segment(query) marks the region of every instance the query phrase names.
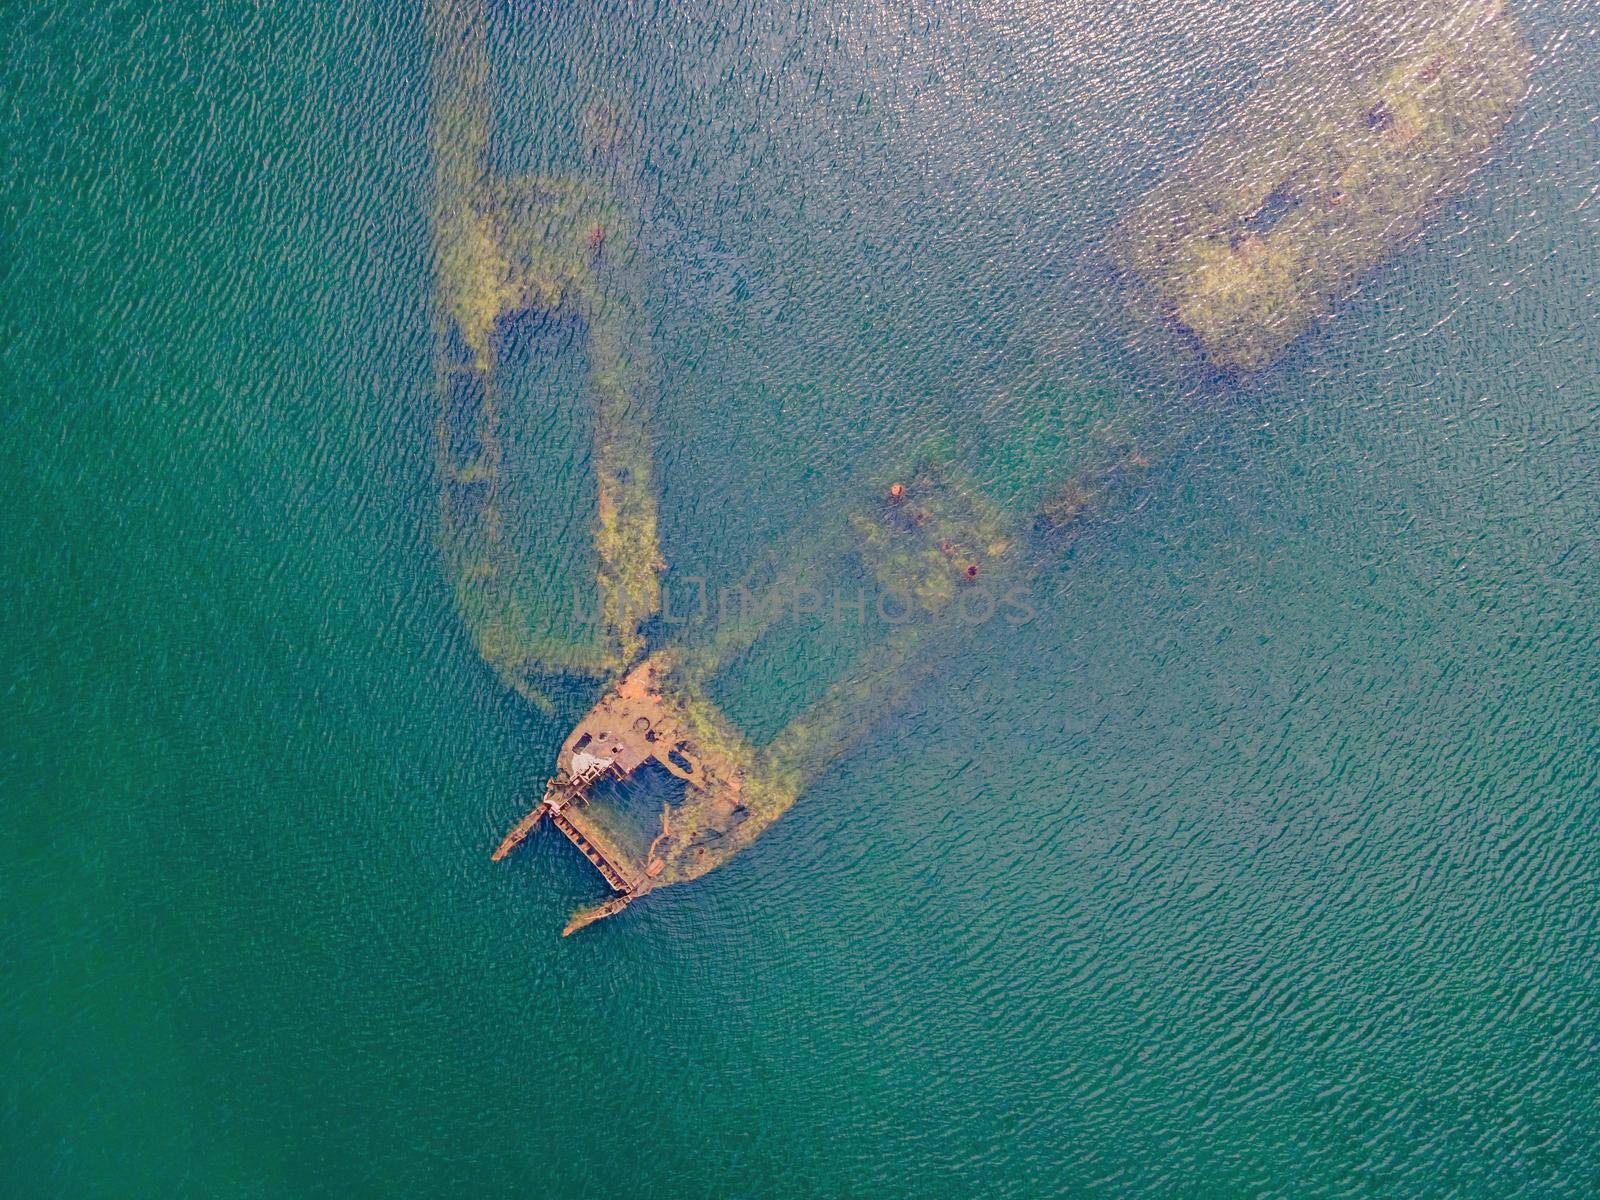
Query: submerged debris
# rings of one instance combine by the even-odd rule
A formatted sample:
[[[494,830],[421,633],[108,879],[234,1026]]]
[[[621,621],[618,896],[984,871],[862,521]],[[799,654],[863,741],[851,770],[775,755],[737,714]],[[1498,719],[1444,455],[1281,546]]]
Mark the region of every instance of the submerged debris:
[[[1296,77],[1257,90],[1245,115],[1211,134],[1127,216],[1116,236],[1116,254],[1150,306],[1193,336],[1207,359],[1220,366],[1250,371],[1268,366],[1370,270],[1418,232],[1428,217],[1484,160],[1526,89],[1532,55],[1500,0],[1430,0],[1357,44],[1357,53],[1339,53]]]
[[[659,610],[657,511],[647,425],[648,345],[631,270],[634,240],[624,207],[600,181],[542,175],[501,177],[488,164],[491,127],[485,11],[482,0],[431,0],[428,17],[434,48],[434,105],[430,133],[434,164],[433,231],[436,287],[435,376],[440,405],[437,438],[441,481],[441,547],[454,579],[458,603],[481,655],[511,685],[534,702],[543,702],[535,681],[543,675],[568,671],[618,673],[643,651],[640,624]],[[544,596],[519,568],[522,540],[508,525],[497,331],[507,319],[530,310],[571,319],[583,330],[594,436],[596,581],[600,604],[598,641],[574,644],[538,634]],[[615,140],[597,135],[596,157]],[[596,118],[597,128],[615,126],[615,115]]]

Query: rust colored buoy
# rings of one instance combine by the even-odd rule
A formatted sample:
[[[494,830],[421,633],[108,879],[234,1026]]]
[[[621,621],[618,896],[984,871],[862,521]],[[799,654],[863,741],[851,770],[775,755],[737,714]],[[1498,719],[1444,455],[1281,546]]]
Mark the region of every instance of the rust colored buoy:
[[[902,483],[897,482],[892,484],[889,490],[889,496],[892,501],[898,501],[903,498],[905,488]]]

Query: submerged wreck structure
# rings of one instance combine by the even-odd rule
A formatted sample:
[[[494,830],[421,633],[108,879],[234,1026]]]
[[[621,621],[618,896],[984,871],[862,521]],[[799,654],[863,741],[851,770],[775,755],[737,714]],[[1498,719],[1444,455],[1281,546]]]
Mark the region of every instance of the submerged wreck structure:
[[[1501,0],[1427,0],[1374,25],[1355,21],[1294,76],[1256,90],[1245,113],[1208,136],[1130,212],[1114,235],[1113,252],[1143,306],[1189,335],[1207,360],[1221,368],[1249,372],[1269,366],[1337,302],[1350,295],[1369,271],[1417,234],[1430,216],[1484,160],[1526,90],[1532,55]]]
[[[492,857],[505,858],[546,818],[596,867],[613,892],[611,898],[573,915],[566,934],[615,913],[655,888],[696,879],[746,847],[788,810],[811,781],[910,696],[931,668],[940,637],[993,617],[993,597],[1021,584],[1071,547],[1072,542],[1143,479],[1149,464],[1136,449],[1109,443],[1100,459],[1047,497],[1030,523],[1018,525],[940,462],[926,460],[899,482],[874,489],[843,522],[827,522],[809,550],[787,564],[755,601],[701,642],[657,649],[613,686],[567,736],[541,802],[507,834]],[[794,614],[793,598],[823,561],[865,580],[880,614],[891,604],[896,615],[824,692],[761,745],[748,738],[711,699],[709,684],[774,626]],[[663,804],[655,827],[627,814],[612,786],[649,771],[664,773],[679,783],[676,799]]]
[[[1003,584],[1023,567],[1021,548],[1001,514],[974,490],[951,479],[947,469],[932,461],[874,496],[846,521],[820,536],[801,559],[788,565],[747,608],[702,643],[659,649],[629,671],[578,724],[564,744],[542,801],[504,840],[493,857],[504,858],[547,816],[596,867],[615,893],[610,900],[574,916],[567,933],[614,912],[654,888],[697,878],[739,852],[789,809],[806,785],[906,696],[918,677],[923,644],[958,622],[962,597],[980,579]],[[775,625],[790,616],[811,562],[848,560],[880,605],[894,605],[894,626],[857,655],[843,674],[768,741],[757,746],[710,699],[709,683]],[[658,831],[625,820],[614,803],[598,795],[596,785],[629,779],[649,767],[681,782],[679,798],[663,807]]]
[[[618,912],[651,890],[699,878],[753,842],[856,740],[909,698],[931,670],[940,642],[983,620],[983,605],[1034,577],[1141,486],[1150,464],[1140,447],[1107,431],[1077,474],[1041,485],[1034,504],[999,506],[938,453],[866,484],[835,513],[818,515],[806,546],[775,563],[747,604],[653,645],[644,631],[661,608],[656,508],[649,434],[649,350],[642,318],[634,220],[607,174],[608,121],[590,121],[584,177],[504,176],[493,168],[485,0],[429,0],[434,56],[435,373],[442,554],[465,622],[483,659],[525,698],[547,707],[541,681],[578,675],[594,680],[600,698],[565,739],[544,792],[492,853],[503,860],[547,820],[597,869],[611,896],[573,915],[566,934]],[[1122,226],[1126,266],[1217,362],[1247,369],[1265,365],[1368,267],[1421,224],[1423,213],[1484,153],[1524,84],[1527,54],[1502,13],[1473,0],[1473,9],[1410,38],[1404,51],[1350,73],[1337,104],[1283,108],[1224,134],[1154,193]],[[576,324],[588,359],[585,405],[593,434],[595,583],[601,602],[598,629],[583,639],[540,634],[541,579],[520,567],[519,534],[508,519],[502,332],[518,315],[532,312]],[[796,610],[790,601],[830,570],[851,580],[888,619],[870,624],[834,673],[767,738],[754,740],[712,698],[718,680]],[[665,786],[642,812],[635,795],[648,780]]]
[[[586,159],[596,168],[591,177],[503,176],[490,163],[492,108],[484,0],[432,0],[428,11],[433,50],[433,103],[430,138],[434,166],[432,223],[436,289],[434,347],[441,546],[460,609],[479,652],[510,686],[535,703],[547,706],[537,682],[542,673],[618,671],[642,652],[639,623],[658,610],[661,561],[648,427],[649,350],[638,299],[634,225],[625,206],[599,176],[611,142],[605,122],[590,122]],[[507,513],[501,333],[509,320],[531,312],[579,327],[587,357],[597,503],[594,529],[600,621],[593,638],[581,643],[540,636],[537,618],[544,588],[519,567],[518,533]]]

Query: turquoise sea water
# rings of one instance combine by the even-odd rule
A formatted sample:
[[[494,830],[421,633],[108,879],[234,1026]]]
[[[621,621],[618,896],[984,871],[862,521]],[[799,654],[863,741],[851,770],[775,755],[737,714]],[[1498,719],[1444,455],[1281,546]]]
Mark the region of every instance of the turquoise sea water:
[[[1600,1190],[1600,606],[1600,235],[1600,13],[1590,0],[1511,4],[1538,56],[1531,92],[1491,162],[1428,228],[1266,376],[1243,386],[1206,378],[1133,341],[1100,248],[1109,225],[1202,133],[1349,14],[1313,0],[777,8],[720,0],[697,5],[491,4],[499,159],[509,170],[572,164],[581,106],[602,95],[631,115],[654,347],[663,542],[675,576],[725,580],[762,554],[803,541],[812,514],[932,436],[1008,502],[1083,457],[1108,426],[1163,446],[1148,486],[1034,585],[1035,620],[943,643],[929,681],[742,858],[564,942],[556,931],[599,880],[548,830],[505,865],[487,861],[594,692],[575,682],[549,717],[510,695],[474,654],[434,550],[426,48],[420,5],[14,5],[0,86],[0,386],[3,396],[0,616],[0,1191],[20,1196],[645,1195],[1591,1196]],[[520,390],[530,513],[545,512],[554,606],[585,559],[587,432],[563,347],[533,334]],[[830,670],[828,650],[798,636],[766,643],[724,688],[758,727]]]

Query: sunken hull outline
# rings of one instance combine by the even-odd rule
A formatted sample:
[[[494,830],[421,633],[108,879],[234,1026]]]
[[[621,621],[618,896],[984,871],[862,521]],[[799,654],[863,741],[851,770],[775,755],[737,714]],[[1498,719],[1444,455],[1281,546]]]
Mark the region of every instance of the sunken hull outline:
[[[1429,219],[1488,157],[1527,89],[1533,56],[1502,0],[1430,0],[1382,29],[1355,23],[1295,76],[1256,91],[1246,111],[1207,137],[1129,212],[1112,235],[1112,256],[1131,284],[1136,307],[1176,326],[1218,368],[1247,373],[1269,367],[1336,304],[1354,293],[1368,273],[1418,235]]]
[[[615,678],[644,649],[639,625],[659,610],[660,553],[649,432],[649,346],[638,296],[635,232],[628,211],[599,179],[537,175],[501,176],[489,166],[492,114],[485,0],[429,0],[428,21],[433,50],[430,146],[433,160],[434,342],[440,551],[453,584],[457,606],[482,658],[518,693],[549,712],[539,681],[544,676],[573,673]],[[594,640],[575,644],[535,634],[544,589],[517,570],[517,535],[508,523],[498,333],[506,321],[528,311],[577,320],[584,333],[597,491],[593,526],[600,627]],[[604,135],[585,149],[597,169],[610,147]]]

